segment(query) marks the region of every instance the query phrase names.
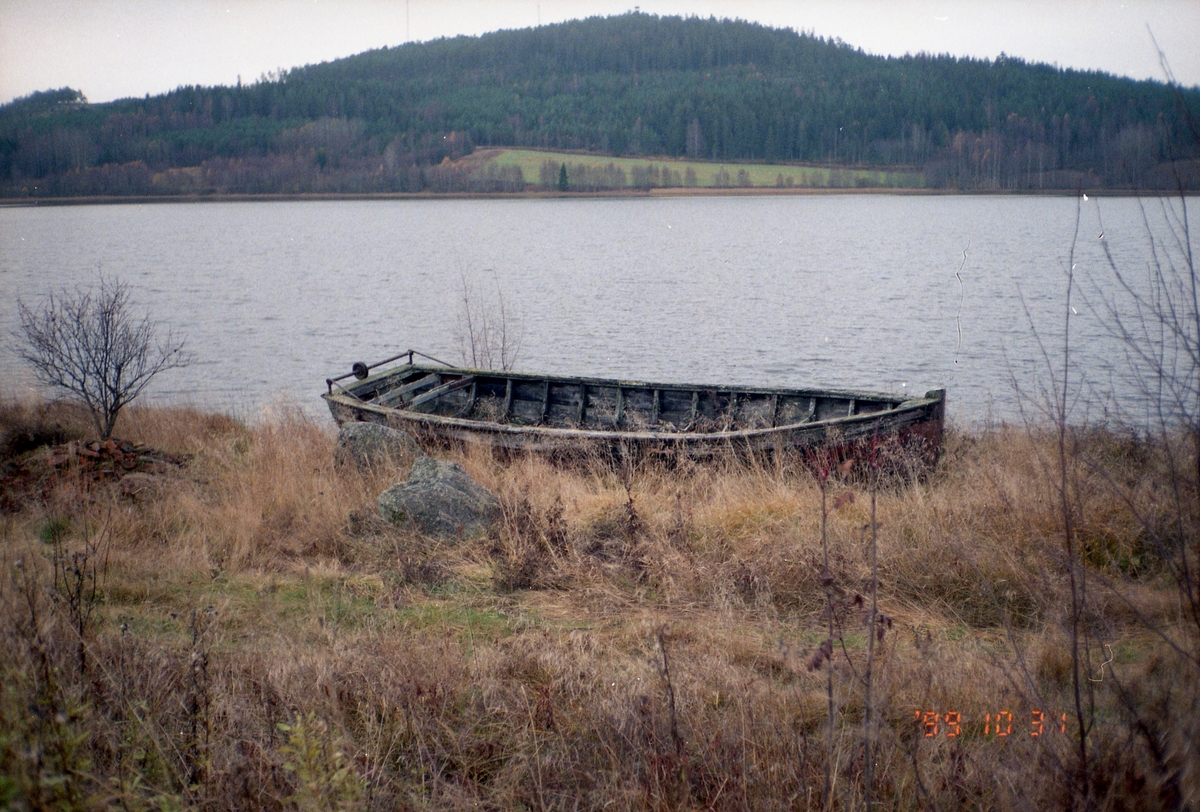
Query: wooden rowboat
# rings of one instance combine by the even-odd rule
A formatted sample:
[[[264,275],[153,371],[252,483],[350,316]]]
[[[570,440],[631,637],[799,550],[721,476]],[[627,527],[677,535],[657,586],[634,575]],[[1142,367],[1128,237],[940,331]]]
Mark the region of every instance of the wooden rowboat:
[[[814,447],[829,443],[842,447],[874,438],[898,438],[932,464],[941,449],[946,390],[935,389],[918,398],[874,392],[671,384],[455,368],[412,350],[373,365],[355,363],[352,372],[326,381],[328,390],[324,397],[336,422],[362,421],[381,423],[409,432],[419,440],[481,442],[502,448],[567,453],[587,447],[705,455],[728,449],[757,452]],[[418,354],[434,363],[416,362]]]

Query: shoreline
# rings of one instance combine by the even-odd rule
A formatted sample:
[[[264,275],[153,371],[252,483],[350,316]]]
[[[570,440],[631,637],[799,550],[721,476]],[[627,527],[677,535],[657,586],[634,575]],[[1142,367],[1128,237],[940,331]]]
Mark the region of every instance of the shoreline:
[[[138,205],[168,203],[202,203],[405,200],[624,199],[696,197],[824,196],[851,195],[1023,197],[1073,197],[1081,192],[1094,197],[1122,198],[1200,196],[1200,192],[1171,190],[1058,189],[1052,190],[977,190],[910,188],[703,188],[665,187],[646,190],[637,189],[581,192],[542,191],[530,192],[409,192],[341,193],[233,194],[94,196],[0,198],[0,208],[16,208],[46,206],[107,205]]]

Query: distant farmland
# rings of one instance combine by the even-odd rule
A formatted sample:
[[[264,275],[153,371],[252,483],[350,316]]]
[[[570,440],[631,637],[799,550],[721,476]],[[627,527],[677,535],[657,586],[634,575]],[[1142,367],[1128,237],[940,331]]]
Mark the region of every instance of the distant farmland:
[[[620,158],[593,154],[503,148],[478,151],[473,157],[481,169],[496,171],[520,169],[524,182],[556,189],[561,167],[566,165],[568,190],[588,190],[630,188],[887,188],[901,189],[923,188],[926,181],[922,172],[858,168],[835,168],[798,164],[724,163],[668,158]]]

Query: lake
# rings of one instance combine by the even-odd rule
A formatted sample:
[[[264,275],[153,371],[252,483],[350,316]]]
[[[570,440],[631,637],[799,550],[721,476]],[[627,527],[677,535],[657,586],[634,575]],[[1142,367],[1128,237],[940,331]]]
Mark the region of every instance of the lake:
[[[251,419],[261,411],[292,403],[320,416],[325,378],[412,348],[458,363],[464,279],[486,305],[500,295],[522,334],[517,369],[671,382],[847,387],[918,393],[945,386],[952,420],[962,425],[1017,419],[1049,379],[1038,335],[1054,361],[1061,361],[1067,263],[1079,214],[1071,343],[1075,373],[1083,381],[1073,418],[1098,420],[1113,401],[1138,405],[1122,345],[1110,336],[1099,296],[1113,289],[1102,249],[1106,241],[1119,267],[1142,281],[1149,256],[1147,232],[1166,237],[1161,202],[1130,199],[1015,196],[835,194],[786,196],[218,202],[0,208],[0,373],[9,396],[33,384],[13,352],[18,298],[33,305],[49,290],[90,284],[100,270],[129,282],[139,308],[187,335],[194,364],[165,374],[152,386],[152,397],[229,411]]]

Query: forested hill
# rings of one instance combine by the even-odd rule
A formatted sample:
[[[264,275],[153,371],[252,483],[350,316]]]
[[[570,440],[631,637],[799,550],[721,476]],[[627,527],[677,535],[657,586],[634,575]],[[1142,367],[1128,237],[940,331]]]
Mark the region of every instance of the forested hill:
[[[1028,63],[1013,57],[985,60],[936,56],[875,57],[844,43],[740,21],[632,14],[386,48],[232,87],[187,87],[159,96],[92,105],[70,88],[39,93],[0,107],[0,193],[11,195],[193,193],[200,192],[415,191],[428,188],[467,188],[482,164],[459,161],[480,147],[513,146],[594,151],[615,156],[673,156],[720,162],[804,162],[843,166],[904,167],[922,172],[925,185],[974,189],[1172,187],[1171,163],[1195,173],[1200,90]],[[504,188],[519,188],[533,178],[503,176]]]

